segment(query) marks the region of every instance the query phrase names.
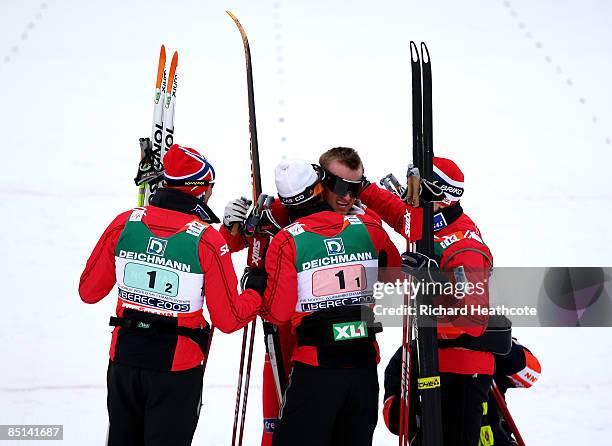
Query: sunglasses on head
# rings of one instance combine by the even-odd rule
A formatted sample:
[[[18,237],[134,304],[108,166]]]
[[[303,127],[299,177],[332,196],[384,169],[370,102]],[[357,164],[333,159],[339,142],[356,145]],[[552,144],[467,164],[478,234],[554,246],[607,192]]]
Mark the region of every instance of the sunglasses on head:
[[[350,180],[339,177],[326,170],[324,182],[328,190],[340,196],[344,196],[348,194],[353,198],[357,198],[363,188],[364,181],[364,177],[358,180]]]

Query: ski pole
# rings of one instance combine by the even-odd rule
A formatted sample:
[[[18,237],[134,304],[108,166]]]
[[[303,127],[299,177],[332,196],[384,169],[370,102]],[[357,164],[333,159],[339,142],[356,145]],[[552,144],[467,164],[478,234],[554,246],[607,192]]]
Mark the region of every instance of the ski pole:
[[[242,386],[243,381],[245,381],[245,395],[248,396],[248,391],[249,379],[251,372],[251,359],[253,355],[253,345],[255,338],[255,319],[251,324],[251,338],[249,342],[249,326],[243,328],[242,335],[242,347],[240,351],[240,365],[238,371],[238,385],[236,389],[236,404],[234,408],[234,425],[232,431],[232,446],[242,443],[242,433],[244,429],[244,422],[246,411],[246,397],[243,397]],[[247,340],[249,343],[249,347],[247,366],[246,374],[247,376],[246,380],[244,379],[245,371],[245,365],[244,360],[247,347]],[[238,417],[242,409],[242,416],[240,426],[238,423]],[[239,432],[239,442],[236,444],[236,436]],[[241,408],[241,401],[243,405]]]
[[[517,441],[519,446],[525,446],[525,443],[509,410],[506,403],[504,398],[494,380],[491,387],[491,392],[495,400],[498,407],[502,413],[503,418],[508,424],[514,436]]]

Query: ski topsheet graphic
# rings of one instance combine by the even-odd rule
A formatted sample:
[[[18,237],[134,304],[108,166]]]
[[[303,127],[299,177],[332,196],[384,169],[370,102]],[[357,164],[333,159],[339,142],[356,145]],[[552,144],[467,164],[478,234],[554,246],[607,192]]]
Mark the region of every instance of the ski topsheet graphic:
[[[160,184],[163,174],[163,157],[173,143],[174,137],[174,119],[177,85],[177,76],[178,54],[175,50],[170,63],[169,72],[166,71],[166,52],[164,44],[160,50],[154,96],[154,107],[151,138],[141,138],[140,142],[141,150],[141,160],[135,182],[139,186],[138,199],[138,205],[143,206],[149,203],[150,196]]]

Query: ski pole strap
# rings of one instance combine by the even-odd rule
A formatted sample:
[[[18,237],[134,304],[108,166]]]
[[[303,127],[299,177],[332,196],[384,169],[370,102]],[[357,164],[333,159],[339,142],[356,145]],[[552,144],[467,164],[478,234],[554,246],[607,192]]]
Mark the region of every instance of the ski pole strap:
[[[297,341],[298,346],[338,346],[343,345],[371,343],[375,340],[375,335],[382,331],[382,325],[374,321],[373,311],[367,306],[361,305],[341,307],[316,311],[310,315],[305,317],[296,329]]]
[[[152,333],[158,334],[174,334],[187,337],[197,343],[204,355],[206,355],[208,340],[211,331],[209,326],[202,328],[192,328],[163,323],[164,322],[155,322],[129,318],[131,319],[111,316],[109,322],[109,326],[125,328],[126,329],[133,329],[148,330]]]
[[[506,317],[502,315],[494,315],[489,317],[488,325],[485,332],[480,337],[475,337],[463,334],[454,339],[438,339],[438,348],[463,348],[471,350],[482,351],[488,352],[500,355],[505,355],[510,352],[512,345],[511,321]]]

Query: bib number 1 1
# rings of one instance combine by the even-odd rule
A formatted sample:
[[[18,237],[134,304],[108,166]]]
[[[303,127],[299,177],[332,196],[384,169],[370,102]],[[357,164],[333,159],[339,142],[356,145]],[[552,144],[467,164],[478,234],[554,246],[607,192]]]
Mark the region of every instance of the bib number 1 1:
[[[319,270],[314,273],[312,277],[312,287],[314,296],[319,297],[364,290],[367,286],[367,280],[364,265],[349,265],[344,266]]]

